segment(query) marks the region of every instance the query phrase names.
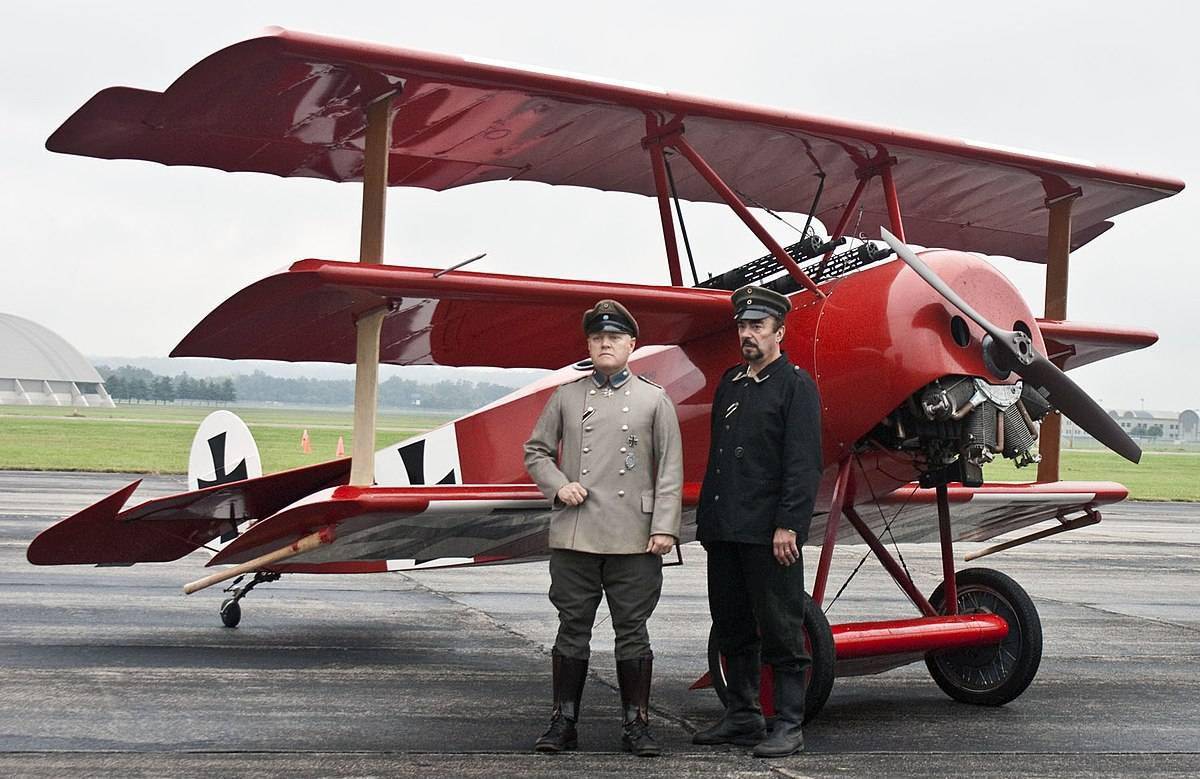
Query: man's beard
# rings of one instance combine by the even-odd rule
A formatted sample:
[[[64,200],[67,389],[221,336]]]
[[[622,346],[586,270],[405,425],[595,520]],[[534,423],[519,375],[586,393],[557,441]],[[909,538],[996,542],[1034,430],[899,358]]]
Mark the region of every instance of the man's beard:
[[[742,347],[742,351],[744,358],[751,362],[759,360],[764,356],[764,354],[761,349],[751,342],[743,342]]]

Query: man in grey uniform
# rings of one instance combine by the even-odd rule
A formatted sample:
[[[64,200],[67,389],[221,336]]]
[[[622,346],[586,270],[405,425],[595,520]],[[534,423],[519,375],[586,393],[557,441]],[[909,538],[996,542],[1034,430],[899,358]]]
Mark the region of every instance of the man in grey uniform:
[[[549,533],[551,583],[549,597],[559,613],[560,626],[553,651],[553,714],[549,729],[534,745],[538,752],[557,752],[577,747],[576,723],[590,655],[590,640],[597,607],[603,594],[607,600],[613,623],[618,677],[624,713],[623,748],[643,757],[661,753],[647,725],[653,656],[646,624],[659,599],[662,582],[661,558],[678,541],[681,513],[682,457],[680,433],[674,406],[661,387],[628,371],[627,363],[639,331],[632,315],[617,301],[602,300],[584,314],[583,324],[594,372],[558,388],[551,396],[524,448],[527,471],[554,506]]]

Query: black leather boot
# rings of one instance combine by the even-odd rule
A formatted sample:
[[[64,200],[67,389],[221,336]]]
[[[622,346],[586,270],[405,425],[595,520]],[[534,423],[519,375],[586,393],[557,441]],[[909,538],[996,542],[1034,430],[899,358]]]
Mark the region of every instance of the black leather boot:
[[[535,742],[534,750],[538,752],[553,753],[577,749],[577,737],[576,724],[578,719],[583,689],[587,679],[588,661],[567,657],[555,652],[552,656],[554,709],[548,730]]]
[[[652,675],[653,655],[649,654],[638,658],[617,661],[617,672],[624,714],[622,741],[622,748],[640,757],[654,757],[661,754],[661,750],[649,729],[648,714],[649,697]]]
[[[774,666],[774,697],[776,716],[769,736],[753,749],[753,756],[763,758],[783,757],[802,751],[804,747],[802,727],[805,710],[806,682],[803,671],[787,670]]]
[[[727,691],[726,696],[727,706],[722,718],[716,725],[696,733],[693,737],[693,743],[699,745],[732,744],[742,746],[755,746],[766,736],[764,719],[759,701],[759,692],[761,660],[758,651],[750,651],[727,657],[725,666]]]

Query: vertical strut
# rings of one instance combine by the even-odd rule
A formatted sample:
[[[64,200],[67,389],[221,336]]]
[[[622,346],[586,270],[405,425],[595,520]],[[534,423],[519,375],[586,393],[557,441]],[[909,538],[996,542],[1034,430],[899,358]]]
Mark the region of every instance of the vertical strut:
[[[947,615],[953,615],[957,613],[957,596],[955,567],[947,485],[943,483],[936,486],[936,492],[939,526],[939,532],[943,574],[943,613]]]
[[[892,231],[901,242],[906,242],[898,197],[892,173],[892,164],[884,164],[880,172]]]
[[[350,485],[371,486],[374,482],[375,432],[381,328],[385,311],[381,308],[356,319],[357,340],[356,351],[355,404]],[[388,174],[388,156],[390,148],[392,97],[388,96],[371,104],[367,110],[366,148],[364,158],[362,220],[360,239],[360,263],[382,263]]]
[[[653,174],[671,282],[672,286],[682,286],[682,278],[677,241],[671,211],[663,149],[660,141],[656,138],[644,144],[650,154]],[[647,138],[650,139],[653,134],[659,130],[658,124],[653,117],[647,116]]]
[[[849,485],[851,474],[851,457],[845,457],[839,464],[829,511],[826,520],[825,532],[812,592],[812,600],[818,608],[822,607],[838,532],[839,523],[850,494]]]
[[[1046,201],[1049,212],[1044,317],[1053,320],[1065,320],[1067,316],[1067,297],[1071,227],[1071,211],[1075,199],[1082,193],[1079,189],[1064,196]],[[1058,482],[1061,438],[1061,415],[1055,410],[1043,419],[1039,433],[1039,452],[1041,456],[1037,478],[1039,482]]]

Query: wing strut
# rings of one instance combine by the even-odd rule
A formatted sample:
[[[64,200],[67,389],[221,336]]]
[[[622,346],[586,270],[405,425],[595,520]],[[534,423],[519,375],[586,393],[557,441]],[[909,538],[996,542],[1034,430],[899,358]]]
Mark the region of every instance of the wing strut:
[[[1044,319],[1064,321],[1067,317],[1067,295],[1069,256],[1071,245],[1071,213],[1074,202],[1083,192],[1079,189],[1075,189],[1059,197],[1046,199],[1049,215],[1047,247]],[[1052,410],[1042,421],[1039,437],[1039,452],[1041,459],[1038,465],[1037,481],[1042,482],[1059,481],[1059,470],[1061,435],[1061,413]]]
[[[381,327],[388,308],[382,307],[367,313],[356,320],[356,357],[355,402],[350,484],[356,486],[370,486],[374,484],[374,459]],[[371,104],[367,110],[366,148],[364,157],[362,214],[360,240],[360,263],[382,264],[384,242],[389,149],[391,145],[391,118],[392,96],[388,95]]]

